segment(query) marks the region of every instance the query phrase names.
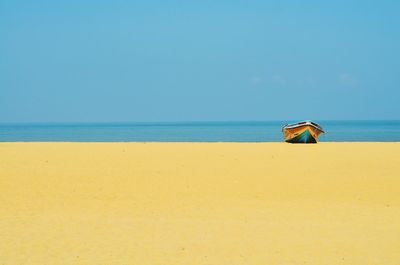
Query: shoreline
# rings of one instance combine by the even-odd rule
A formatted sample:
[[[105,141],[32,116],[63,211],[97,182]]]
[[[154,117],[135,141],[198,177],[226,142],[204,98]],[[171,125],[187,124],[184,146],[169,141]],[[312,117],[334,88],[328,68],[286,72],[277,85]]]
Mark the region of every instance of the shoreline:
[[[400,141],[341,141],[329,142],[307,143],[287,143],[282,141],[280,142],[276,141],[276,142],[231,142],[219,141],[221,142],[214,141],[204,142],[196,141],[192,141],[188,142],[182,141],[177,142],[173,141],[168,142],[166,141],[10,141],[8,142],[0,142],[0,144],[17,144],[21,143],[34,144],[65,144],[63,143],[72,144],[122,144],[126,143],[127,144],[141,144],[145,143],[154,144],[226,144],[274,144],[297,145],[308,145],[313,146],[311,145],[328,144],[366,144],[387,144],[387,143],[391,144],[400,143]]]

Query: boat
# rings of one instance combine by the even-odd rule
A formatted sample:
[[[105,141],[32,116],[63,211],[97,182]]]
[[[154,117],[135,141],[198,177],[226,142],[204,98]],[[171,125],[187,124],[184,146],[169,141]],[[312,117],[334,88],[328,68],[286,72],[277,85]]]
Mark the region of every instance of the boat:
[[[284,141],[290,143],[317,143],[318,139],[320,135],[325,133],[321,126],[314,122],[307,120],[301,121],[296,123],[288,124],[283,127],[282,130],[284,134]]]

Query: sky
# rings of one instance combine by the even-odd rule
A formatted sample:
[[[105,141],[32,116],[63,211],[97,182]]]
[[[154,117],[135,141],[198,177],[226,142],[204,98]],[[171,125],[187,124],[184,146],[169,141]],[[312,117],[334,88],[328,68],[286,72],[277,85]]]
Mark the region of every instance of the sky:
[[[400,1],[339,0],[331,1],[267,1],[205,0],[201,1],[163,0],[130,1],[74,0],[64,1],[42,0],[0,0],[0,122],[130,122],[185,121],[251,121],[308,119],[321,120],[400,120]]]

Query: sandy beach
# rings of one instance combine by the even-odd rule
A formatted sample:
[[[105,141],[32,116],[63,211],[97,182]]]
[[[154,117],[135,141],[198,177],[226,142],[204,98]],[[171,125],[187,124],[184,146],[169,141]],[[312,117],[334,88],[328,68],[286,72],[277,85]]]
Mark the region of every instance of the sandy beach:
[[[400,265],[400,143],[319,143],[315,145],[295,145],[278,143],[0,143],[0,264],[160,264],[247,264],[375,264]]]

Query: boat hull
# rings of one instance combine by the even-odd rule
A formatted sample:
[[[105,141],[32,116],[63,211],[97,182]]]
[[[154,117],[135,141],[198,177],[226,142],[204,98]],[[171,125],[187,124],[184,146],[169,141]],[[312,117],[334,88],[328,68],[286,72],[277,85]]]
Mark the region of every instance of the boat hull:
[[[300,126],[293,128],[283,128],[284,136],[284,141],[290,143],[316,143],[318,142],[318,138],[323,132],[312,126],[308,125],[302,125],[304,126]]]

